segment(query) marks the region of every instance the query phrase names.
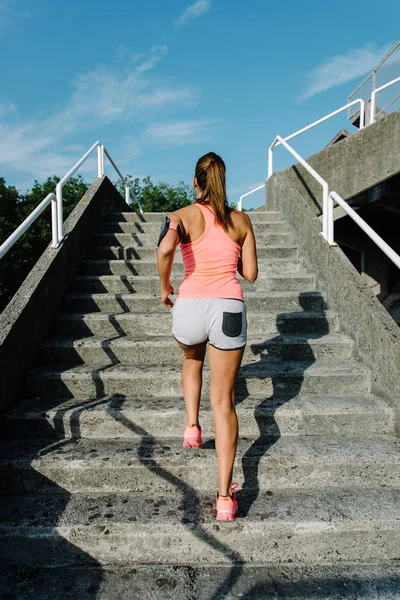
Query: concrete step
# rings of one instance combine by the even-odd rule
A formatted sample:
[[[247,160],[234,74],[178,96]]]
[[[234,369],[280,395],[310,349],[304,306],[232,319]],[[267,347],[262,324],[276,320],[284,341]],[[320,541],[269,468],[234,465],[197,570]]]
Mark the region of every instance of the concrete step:
[[[134,212],[115,212],[111,213],[105,213],[103,216],[103,220],[109,222],[136,222],[141,224],[152,223],[158,223],[160,224],[168,213],[143,213],[142,215]],[[282,217],[280,211],[251,211],[247,213],[253,223],[264,222],[274,222],[281,221]]]
[[[144,223],[120,221],[103,221],[101,231],[103,233],[123,233],[152,235],[156,243],[158,240],[160,229],[160,224],[156,223]],[[265,221],[261,223],[254,223],[253,227],[255,234],[288,232],[288,229],[286,225],[283,221]]]
[[[125,293],[129,292],[134,293],[140,293],[159,294],[160,286],[160,282],[158,276],[130,276],[106,275],[102,276],[96,275],[83,275],[75,277],[74,281],[70,289],[71,292],[86,293]],[[244,292],[247,291],[259,292],[274,291],[285,291],[310,290],[314,289],[315,285],[315,276],[310,274],[288,273],[281,274],[269,274],[264,277],[259,277],[253,284],[240,278],[240,284]],[[171,285],[178,291],[180,285],[182,280],[179,278],[171,279]]]
[[[118,393],[129,397],[133,393],[145,397],[181,395],[181,369],[177,366],[140,366],[125,363],[114,365],[69,365],[45,366],[31,370],[27,373],[24,384],[25,392],[30,396],[41,398],[69,398],[73,397],[86,398],[98,398]],[[348,361],[344,363],[316,363],[311,359],[304,362],[277,361],[273,363],[260,362],[244,365],[240,369],[236,385],[237,393],[253,395],[264,394],[269,396],[292,397],[301,393],[309,394],[364,395],[370,391],[370,371],[361,364]],[[209,371],[204,368],[203,393],[209,394]]]
[[[217,464],[213,439],[205,440],[204,449],[189,450],[182,448],[182,439],[144,437],[150,433],[140,429],[135,422],[126,420],[124,425],[142,436],[140,440],[109,440],[75,439],[58,441],[50,440],[17,440],[0,443],[0,473],[2,484],[0,496],[33,493],[53,495],[62,488],[62,493],[135,492],[150,493],[155,496],[168,490],[175,493],[196,490],[214,494],[217,487]],[[391,436],[355,437],[325,436],[285,436],[278,438],[239,439],[237,456],[234,468],[234,480],[256,497],[258,490],[290,490],[344,487],[360,488],[364,491],[373,487],[400,488],[400,440]],[[173,522],[177,525],[176,512]],[[319,506],[325,508],[321,500]]]
[[[111,339],[93,336],[89,337],[67,338],[49,338],[41,346],[38,358],[38,364],[85,364],[108,365],[118,363],[172,365],[182,365],[183,353],[172,336],[143,336],[116,336]],[[346,336],[337,334],[320,337],[313,337],[296,334],[265,338],[249,338],[242,362],[247,363],[259,361],[274,361],[279,360],[288,361],[323,360],[343,362],[353,356],[353,340]]]
[[[151,260],[86,260],[81,262],[80,269],[80,273],[86,275],[124,275],[157,276],[157,265],[154,258]],[[260,259],[258,263],[260,277],[267,273],[297,273],[304,270],[302,263],[298,259],[278,258],[272,258],[268,259]],[[184,269],[182,261],[173,264],[172,277],[179,277],[183,278],[184,273]]]
[[[105,293],[93,294],[79,294],[69,293],[64,296],[63,303],[63,310],[79,313],[86,312],[100,312],[117,314],[124,312],[139,313],[170,312],[169,308],[165,307],[161,302],[158,294],[109,294]],[[317,291],[303,292],[290,292],[272,292],[258,293],[246,292],[245,298],[248,311],[282,312],[307,311],[322,311],[325,307],[325,302],[321,293]]]
[[[138,233],[96,233],[93,237],[93,245],[126,246],[140,248],[142,247],[156,250],[157,239],[154,235]],[[291,245],[292,235],[288,233],[265,233],[257,235],[257,245],[261,246],[263,245],[284,246]]]
[[[156,251],[155,247],[147,248],[131,246],[111,245],[102,245],[96,246],[92,245],[87,251],[87,259],[104,260],[120,259],[125,260],[133,259],[142,260],[155,260],[156,255]],[[297,247],[293,246],[277,246],[270,245],[257,247],[257,254],[259,259],[268,258],[298,258],[298,252]],[[175,257],[175,262],[182,262],[179,250]]]
[[[400,561],[400,489],[366,489],[300,490],[295,494],[279,490],[273,494],[261,490],[256,499],[244,491],[239,496],[240,515],[246,516],[246,520],[216,526],[214,494],[198,494],[192,489],[181,489],[178,493],[146,494],[135,492],[127,494],[73,494],[70,499],[56,494],[43,505],[43,496],[39,494],[14,498],[12,504],[7,496],[0,500],[2,522],[0,526],[0,564],[45,565],[76,564],[76,552],[66,553],[66,541],[88,555],[87,564],[95,560],[102,564],[167,563],[209,564],[214,563],[230,564],[232,560],[253,563],[267,562],[271,565],[296,561],[309,564],[353,560],[373,561],[382,560]],[[159,538],[168,552],[160,553]],[[33,521],[28,515],[36,515]]]
[[[99,400],[73,399],[69,400],[51,399],[31,399],[20,403],[3,414],[2,439],[31,438],[53,438],[136,439],[142,436],[144,431],[150,432],[153,437],[166,437],[182,439],[185,417],[183,397],[125,398],[110,396]],[[302,394],[289,399],[267,398],[263,396],[249,396],[236,399],[240,436],[256,439],[260,436],[325,436],[337,435],[358,436],[361,430],[365,437],[383,434],[394,434],[394,410],[378,398],[371,395],[363,396],[323,396]],[[214,430],[213,417],[208,397],[202,397],[200,418],[204,435],[210,436]],[[135,423],[135,427],[128,427],[128,423]]]
[[[109,314],[99,312],[86,314],[62,313],[56,315],[53,326],[53,335],[71,336],[97,336],[102,337],[156,335],[171,335],[171,314],[166,311],[142,314],[125,312]],[[339,331],[339,322],[337,314],[329,311],[281,313],[248,311],[247,315],[248,335],[253,336],[280,334],[297,334],[304,333],[312,335],[317,334],[321,336]],[[118,300],[122,308],[127,308],[123,298]]]
[[[5,598],[23,600],[53,600],[57,598],[64,600],[84,599],[89,600],[134,600],[138,598],[142,600],[209,600],[216,597],[225,599],[268,600],[289,599],[340,600],[354,598],[366,600],[398,600],[400,596],[400,580],[396,561],[346,561],[329,564],[279,563],[279,565],[242,563],[220,564],[216,561],[212,564],[205,565],[178,563],[171,565],[151,564],[99,565],[94,559],[87,566],[68,566],[34,567],[30,566],[0,567],[0,588],[4,590]],[[66,542],[65,551],[74,552],[74,547]]]

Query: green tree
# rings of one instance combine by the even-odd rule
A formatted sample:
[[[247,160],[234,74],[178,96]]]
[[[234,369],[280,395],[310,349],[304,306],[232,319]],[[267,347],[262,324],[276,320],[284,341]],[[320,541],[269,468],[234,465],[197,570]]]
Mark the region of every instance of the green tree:
[[[159,182],[158,184],[154,184],[149,176],[142,179],[129,177],[126,178],[131,188],[135,200],[132,205],[133,210],[138,210],[140,204],[144,212],[171,212],[189,205],[195,200],[196,196],[193,188],[181,181],[175,186],[170,185],[164,182]],[[121,194],[125,194],[124,184],[120,181],[115,183]]]
[[[51,241],[51,215],[49,206],[0,261],[0,312],[4,308],[46,248]],[[6,185],[4,179],[0,178],[0,244],[4,242],[11,234],[40,203],[48,194],[54,191],[60,178],[54,176],[48,178],[43,184],[35,181],[31,191],[20,195],[14,187]],[[80,176],[70,180],[63,188],[63,210],[65,220],[89,187]]]

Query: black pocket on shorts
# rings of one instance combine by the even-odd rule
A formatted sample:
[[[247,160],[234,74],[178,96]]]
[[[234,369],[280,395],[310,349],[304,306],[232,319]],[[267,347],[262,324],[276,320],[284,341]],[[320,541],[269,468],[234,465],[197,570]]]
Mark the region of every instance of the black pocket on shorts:
[[[242,312],[235,313],[227,312],[223,312],[222,330],[225,335],[229,337],[236,337],[240,335],[242,331]]]

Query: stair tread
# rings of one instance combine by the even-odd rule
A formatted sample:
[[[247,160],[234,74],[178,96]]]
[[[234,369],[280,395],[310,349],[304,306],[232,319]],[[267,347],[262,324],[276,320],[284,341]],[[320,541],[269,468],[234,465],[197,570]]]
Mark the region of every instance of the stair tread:
[[[170,411],[184,415],[184,401],[182,396],[158,397],[149,398],[108,396],[99,400],[93,400],[77,398],[67,399],[58,398],[48,399],[42,399],[32,398],[22,401],[16,406],[9,408],[6,413],[6,417],[19,418],[33,416],[43,419],[46,413],[58,413],[73,412],[77,410],[81,412],[105,412],[112,411],[131,412],[135,414],[142,412],[159,412],[161,405],[164,412]],[[318,415],[332,415],[345,413],[360,414],[381,411],[392,415],[395,410],[380,398],[371,394],[356,396],[327,396],[308,394],[300,394],[287,400],[272,398],[266,400],[265,396],[259,395],[248,396],[244,399],[238,398],[236,409],[239,415],[246,411],[254,412],[255,409],[271,415],[304,413]],[[204,396],[201,403],[201,413],[212,411],[209,398]]]
[[[104,279],[121,279],[139,281],[159,281],[159,275],[120,275],[116,274],[102,275],[95,275],[97,274],[90,275],[84,274],[86,275],[79,275],[75,276],[75,280],[81,280]],[[270,273],[263,277],[258,277],[257,281],[265,279],[284,278],[289,279],[293,278],[310,279],[314,278],[314,275],[306,272],[304,273],[292,272],[284,273]],[[242,282],[242,279],[238,280]]]
[[[167,347],[176,347],[176,341],[169,335],[149,335],[143,334],[138,336],[128,335],[116,335],[115,337],[87,336],[55,336],[47,338],[41,345],[42,348],[83,346],[94,347],[98,347],[104,345],[121,346],[153,345],[155,344]],[[311,334],[298,333],[294,334],[284,334],[264,336],[248,336],[247,343],[248,347],[253,344],[261,346],[272,344],[304,344],[308,345],[331,344],[347,344],[352,341],[350,337],[344,334],[338,333],[320,335],[316,334]]]
[[[181,366],[142,365],[127,363],[105,365],[88,365],[84,364],[74,365],[69,364],[61,365],[46,365],[36,368],[30,369],[27,374],[28,379],[33,378],[51,379],[61,376],[64,380],[97,375],[102,379],[112,377],[124,379],[138,376],[147,378],[151,380],[161,376],[175,375],[181,371]],[[309,361],[287,361],[265,362],[261,361],[241,366],[238,377],[242,379],[250,377],[260,378],[277,377],[284,378],[289,377],[326,376],[358,374],[366,375],[370,373],[369,369],[362,363],[351,361],[319,364],[319,361],[314,362]],[[203,370],[207,373],[209,370],[206,363]]]
[[[337,316],[336,312],[327,310],[315,311],[306,311],[300,310],[280,313],[276,311],[255,311],[251,310],[247,312],[247,316],[258,315],[275,317],[280,320],[289,319],[326,318],[333,318]],[[93,312],[61,312],[56,314],[56,318],[70,319],[89,318],[107,320],[110,315],[115,313]],[[145,317],[152,318],[156,315],[160,315],[165,318],[165,314],[170,312],[170,309],[163,307],[160,300],[160,312],[155,312],[148,315],[142,312],[138,313],[118,313],[118,317],[136,319],[139,314]],[[132,294],[108,294],[109,296],[121,298],[128,297],[132,297]],[[154,297],[147,295],[142,299],[148,299]],[[139,299],[139,294],[135,294],[134,297]],[[94,296],[97,294],[89,294],[87,296]],[[104,296],[107,294],[98,294]]]
[[[14,440],[0,443],[0,469],[8,470],[14,463],[26,469],[36,468],[40,463],[56,463],[60,469],[68,468],[75,469],[90,468],[94,463],[105,465],[104,458],[109,469],[111,463],[145,468],[145,464],[156,463],[161,466],[183,465],[200,469],[208,463],[214,464],[216,459],[212,439],[207,445],[207,436],[204,440],[206,448],[188,451],[182,447],[182,439],[143,437],[139,439],[119,440],[89,439],[81,438],[58,442],[51,439],[46,447],[46,440]],[[262,465],[264,470],[270,465],[281,464],[290,469],[291,465],[310,464],[337,465],[347,463],[354,464],[391,465],[400,465],[400,439],[390,435],[376,435],[367,438],[349,436],[283,436],[275,439],[261,438],[254,444],[255,438],[245,438],[239,437],[236,464],[241,464],[241,457],[247,452],[247,461]]]
[[[123,293],[106,293],[108,292],[95,293],[83,292],[85,293],[73,292],[69,292],[64,295],[69,298],[90,298],[98,296],[105,297],[109,297],[134,298],[147,300],[148,299],[158,298],[159,295],[147,293],[136,293],[133,295],[127,292]],[[246,291],[245,296],[245,300],[251,298],[260,298],[258,297],[267,298],[269,297],[278,298],[282,297],[287,298],[299,297],[299,292],[289,290],[275,291],[266,290],[265,292],[258,292]],[[301,297],[323,297],[323,293],[313,290],[308,291],[301,292]]]
[[[363,598],[367,600],[397,600],[400,595],[400,580],[396,561],[385,560],[375,561],[342,561],[331,564],[306,564],[298,559],[288,563],[283,560],[277,564],[265,563],[228,564],[209,560],[207,564],[146,564],[130,563],[125,565],[95,564],[73,566],[67,565],[34,567],[35,579],[32,580],[32,566],[5,567],[0,565],[0,584],[7,598],[49,600],[48,589],[63,590],[62,600],[90,599],[96,597],[85,590],[100,590],[102,600],[114,598],[129,600],[140,598],[144,600],[186,600],[191,597],[200,600],[211,599],[223,581],[231,581],[230,598],[274,600],[278,598],[306,598],[338,600],[345,598]],[[26,588],[26,581],[30,582],[28,592]]]
[[[147,258],[139,259],[86,259],[81,261],[81,264],[132,264],[136,265],[143,264],[147,264],[156,265],[156,260],[154,256],[154,259]],[[297,263],[301,263],[300,259],[295,258],[285,257],[278,257],[274,258],[261,258],[257,261],[262,263],[271,261],[274,262],[281,262],[285,263],[290,262]],[[179,264],[184,264],[181,260]],[[179,259],[179,256],[175,257]]]
[[[56,492],[44,501],[42,494],[32,494],[14,497],[11,503],[9,497],[0,497],[1,535],[15,535],[19,532],[31,535],[38,533],[59,536],[59,528],[83,527],[89,535],[91,529],[97,531],[102,524],[115,529],[117,533],[138,535],[140,525],[155,531],[161,528],[164,534],[191,524],[215,524],[215,509],[214,490],[210,489],[211,494],[196,492],[188,486],[175,493],[167,492],[152,494],[132,491],[128,493],[74,493],[66,500],[65,494]],[[389,488],[355,489],[348,488],[320,489],[300,489],[294,494],[284,490],[260,490],[254,502],[245,489],[239,492],[239,504],[246,513],[246,530],[241,533],[250,536],[253,527],[262,527],[262,531],[273,533],[275,540],[282,526],[286,534],[291,530],[298,534],[325,533],[356,530],[400,529],[400,489]],[[240,516],[233,528],[238,529],[241,521]],[[226,536],[231,536],[227,529]]]

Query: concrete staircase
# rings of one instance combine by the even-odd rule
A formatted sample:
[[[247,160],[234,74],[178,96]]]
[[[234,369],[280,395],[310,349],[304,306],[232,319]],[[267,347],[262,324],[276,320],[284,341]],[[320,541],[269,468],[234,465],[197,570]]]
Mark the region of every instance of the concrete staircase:
[[[25,398],[3,416],[3,441],[0,447],[0,588],[5,590],[4,598],[66,599],[123,598],[230,598],[328,597],[399,598],[400,594],[400,440],[394,436],[393,409],[371,393],[370,371],[353,357],[353,341],[341,332],[337,314],[329,311],[313,275],[307,272],[279,212],[251,212],[257,238],[260,274],[256,284],[243,283],[248,309],[249,339],[236,388],[240,432],[235,477],[239,482],[240,516],[235,523],[216,524],[214,513],[217,471],[206,369],[201,417],[206,442],[203,450],[182,449],[184,417],[180,370],[182,354],[170,334],[170,315],[159,299],[155,260],[155,244],[163,215],[148,213],[142,218],[133,213],[108,213],[54,322],[53,335],[42,344],[35,367],[25,376]],[[183,268],[179,258],[174,267],[172,283],[177,291]]]

